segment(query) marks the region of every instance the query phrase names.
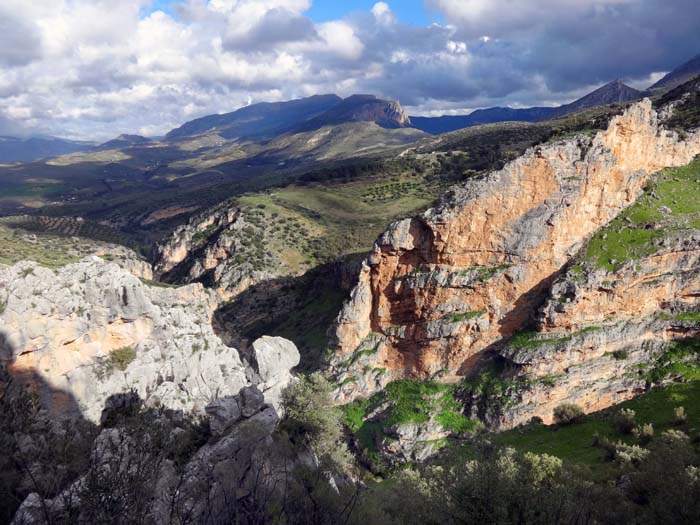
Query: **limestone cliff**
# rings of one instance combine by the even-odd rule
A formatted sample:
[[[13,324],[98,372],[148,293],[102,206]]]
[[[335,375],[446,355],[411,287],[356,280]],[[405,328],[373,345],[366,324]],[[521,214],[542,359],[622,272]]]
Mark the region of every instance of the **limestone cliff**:
[[[227,202],[194,217],[186,224],[180,227],[156,248],[155,273],[161,279],[169,283],[184,284],[199,282],[217,291],[223,299],[229,299],[236,296],[251,286],[274,277],[299,274],[299,270],[284,263],[279,254],[269,249],[274,233],[268,230],[264,222],[265,216],[261,210],[243,209]]]
[[[79,413],[91,420],[98,422],[106,401],[111,395],[132,390],[149,403],[186,411],[201,411],[210,400],[222,396],[235,394],[244,386],[257,382],[264,391],[270,390],[270,402],[279,402],[279,385],[289,380],[289,370],[299,362],[299,354],[291,343],[281,346],[276,340],[260,342],[261,350],[246,360],[251,367],[248,371],[237,350],[226,346],[213,331],[210,320],[217,303],[215,294],[198,284],[179,287],[150,285],[122,269],[97,257],[91,257],[53,272],[28,261],[0,267],[0,357],[12,374],[36,388],[45,407],[54,415],[75,415]],[[265,362],[265,372],[260,372],[258,362]],[[269,366],[269,359],[274,359],[277,368]],[[268,350],[275,356],[266,359]]]
[[[570,261],[593,234],[636,201],[652,174],[666,167],[687,165],[700,151],[700,132],[687,134],[684,139],[662,127],[650,101],[644,100],[612,119],[607,129],[592,136],[584,134],[533,148],[501,170],[452,189],[437,207],[418,217],[394,223],[376,243],[351,298],[339,316],[335,333],[339,345],[334,368],[340,381],[339,402],[371,393],[399,377],[436,378],[449,381],[472,372],[486,351],[499,348],[515,334],[532,324],[551,287]],[[638,315],[630,311],[630,319]]]

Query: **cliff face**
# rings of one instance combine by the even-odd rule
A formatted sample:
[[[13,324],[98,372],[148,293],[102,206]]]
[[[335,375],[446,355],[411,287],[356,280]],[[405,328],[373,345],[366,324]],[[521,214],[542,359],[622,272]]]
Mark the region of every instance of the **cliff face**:
[[[251,286],[274,276],[268,269],[276,266],[272,260],[265,260],[263,264],[256,264],[247,246],[251,228],[258,230],[257,225],[251,224],[239,208],[224,205],[192,218],[187,224],[178,228],[168,239],[157,247],[155,273],[164,281],[179,284],[200,282],[217,291],[222,299],[234,297]],[[259,231],[260,238],[264,238],[264,231]],[[274,254],[267,254],[267,258],[274,259]]]
[[[0,356],[12,375],[33,387],[50,413],[57,416],[82,415],[97,422],[109,396],[132,390],[149,403],[186,411],[201,411],[210,400],[220,396],[235,394],[251,382],[259,384],[274,403],[279,395],[279,384],[289,380],[289,369],[299,363],[299,355],[295,348],[280,349],[274,341],[263,344],[260,351],[247,359],[252,368],[248,370],[236,349],[225,346],[212,329],[211,318],[217,303],[214,293],[197,284],[180,287],[149,286],[115,264],[92,257],[54,272],[27,261],[0,268]],[[260,364],[268,351],[277,356],[279,368],[272,370],[267,364],[263,375]]]
[[[651,175],[664,167],[687,165],[700,151],[700,133],[690,134],[685,140],[661,127],[648,99],[630,107],[623,115],[613,118],[606,130],[591,137],[582,136],[534,148],[502,170],[452,190],[440,205],[418,217],[393,224],[375,245],[350,301],[340,313],[335,334],[339,345],[335,369],[342,384],[338,400],[345,401],[373,392],[399,377],[441,377],[448,381],[471,372],[484,351],[501,347],[503,342],[532,323],[549,290],[569,261],[594,233],[637,200]]]

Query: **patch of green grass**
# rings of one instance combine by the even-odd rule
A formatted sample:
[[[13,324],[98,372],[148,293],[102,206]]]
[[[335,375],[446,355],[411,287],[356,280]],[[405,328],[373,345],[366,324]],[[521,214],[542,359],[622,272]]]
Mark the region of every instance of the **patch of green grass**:
[[[582,338],[588,334],[600,331],[604,328],[597,326],[590,326],[584,328],[577,332],[569,334],[561,334],[532,331],[525,331],[517,333],[513,336],[509,344],[512,349],[516,351],[521,351],[534,350],[549,346],[555,346],[560,344],[567,343],[577,338]]]
[[[700,419],[700,381],[688,383],[677,383],[654,389],[643,395],[600,412],[588,415],[579,423],[573,425],[560,427],[556,426],[532,425],[507,431],[493,436],[494,441],[500,445],[512,447],[522,452],[528,451],[539,454],[549,454],[560,458],[567,463],[588,465],[598,478],[605,478],[612,467],[605,461],[603,450],[592,446],[595,435],[615,441],[621,440],[626,441],[633,439],[620,435],[614,428],[612,415],[620,409],[630,409],[635,411],[638,424],[652,423],[657,436],[667,429],[673,428],[674,407],[684,406],[688,412],[689,421],[697,423]]]
[[[469,312],[452,314],[448,317],[451,322],[455,323],[478,318],[484,315],[486,313],[483,311],[471,311]]]
[[[378,443],[387,437],[389,429],[397,425],[427,423],[432,417],[446,431],[459,434],[476,430],[481,425],[461,413],[461,405],[455,396],[456,386],[440,384],[432,381],[422,381],[405,379],[393,382],[386,386],[384,390],[375,394],[368,399],[359,399],[345,406],[344,411],[346,424],[356,437],[365,454],[369,457],[376,453]],[[370,417],[375,411],[379,411],[377,417]],[[375,455],[373,459],[380,460]]]
[[[597,267],[611,271],[616,271],[628,262],[650,256],[659,251],[654,242],[663,237],[668,231],[697,228],[700,220],[700,161],[695,161],[689,165],[663,171],[655,175],[645,189],[644,194],[629,208],[625,210],[592,238],[586,249],[587,258],[595,263]]]
[[[681,378],[687,380],[700,380],[700,338],[692,338],[688,339],[669,342],[667,351],[661,355],[646,373],[646,379],[653,384],[657,384],[669,378]]]
[[[118,370],[123,372],[127,370],[128,366],[133,362],[136,357],[136,352],[134,348],[130,347],[124,347],[112,350],[106,357],[99,360],[98,365],[96,369],[96,373],[99,379],[103,379],[110,376],[114,371]]]
[[[683,312],[675,314],[663,313],[659,314],[659,317],[666,320],[680,321],[693,322],[700,322],[700,312]]]
[[[520,332],[514,335],[510,342],[510,346],[516,350],[534,349],[549,345],[554,345],[567,342],[571,340],[573,336],[572,335],[568,335],[561,337],[546,337],[547,334],[543,334],[533,331],[526,331],[524,332]]]
[[[124,347],[118,349],[112,350],[109,355],[108,361],[110,366],[120,371],[125,371],[129,365],[136,357],[136,351],[131,347]]]
[[[615,350],[617,351],[613,351],[610,355],[616,360],[626,360],[628,357],[628,352],[624,350]]]
[[[504,271],[513,265],[507,264],[501,264],[496,266],[490,267],[483,267],[479,268],[478,273],[478,279],[481,281],[487,281],[496,275]]]

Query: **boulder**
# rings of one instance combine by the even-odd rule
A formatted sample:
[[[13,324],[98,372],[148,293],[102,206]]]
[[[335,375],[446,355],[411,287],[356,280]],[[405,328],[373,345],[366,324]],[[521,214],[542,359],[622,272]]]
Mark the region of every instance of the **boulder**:
[[[242,414],[239,403],[238,396],[228,396],[214,400],[208,404],[205,409],[209,423],[211,432],[215,435],[221,435],[228,426],[241,418]]]
[[[262,382],[266,383],[278,377],[289,373],[291,369],[299,364],[300,360],[300,355],[294,343],[280,337],[263,336],[253,343],[253,366],[256,372],[260,375]]]

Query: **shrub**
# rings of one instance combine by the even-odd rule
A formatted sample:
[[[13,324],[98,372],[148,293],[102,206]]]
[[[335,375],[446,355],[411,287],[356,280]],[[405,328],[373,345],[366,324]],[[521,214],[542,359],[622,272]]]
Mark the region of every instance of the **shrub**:
[[[651,442],[654,436],[654,429],[652,423],[648,423],[642,425],[635,428],[633,432],[634,436],[638,439],[642,445],[646,445]]]
[[[636,427],[635,411],[630,409],[621,409],[614,414],[612,422],[615,429],[618,433],[625,434],[631,434]]]
[[[323,461],[341,468],[347,468],[351,462],[349,452],[344,442],[341,410],[334,405],[331,394],[332,387],[319,371],[302,378],[283,392],[282,399],[284,411],[284,418],[280,427],[287,432],[292,442],[303,445],[308,445],[319,457]]]
[[[618,464],[625,465],[633,465],[638,466],[649,455],[650,451],[637,445],[630,445],[619,441],[615,446],[615,460]]]
[[[546,454],[535,454],[531,452],[526,452],[523,457],[523,461],[527,468],[529,476],[535,483],[540,483],[547,479],[553,478],[559,471],[563,464],[562,460],[560,458]]]
[[[616,360],[626,360],[628,357],[628,353],[624,350],[617,350],[613,352],[612,353],[612,357]]]
[[[669,429],[662,433],[661,438],[664,443],[669,444],[688,443],[690,440],[689,436],[682,431],[673,429]]]
[[[530,420],[528,424],[531,425],[541,425],[543,424],[543,420],[541,417],[537,416],[533,416]]]
[[[570,403],[565,403],[556,407],[553,412],[555,424],[563,425],[567,425],[579,422],[585,415],[582,409],[578,405]]]
[[[125,347],[117,349],[111,351],[109,357],[109,363],[110,367],[121,371],[125,371],[130,363],[136,358],[136,351],[131,347]]]
[[[672,422],[676,425],[684,425],[687,421],[687,415],[683,406],[679,406],[674,409],[674,414]]]

